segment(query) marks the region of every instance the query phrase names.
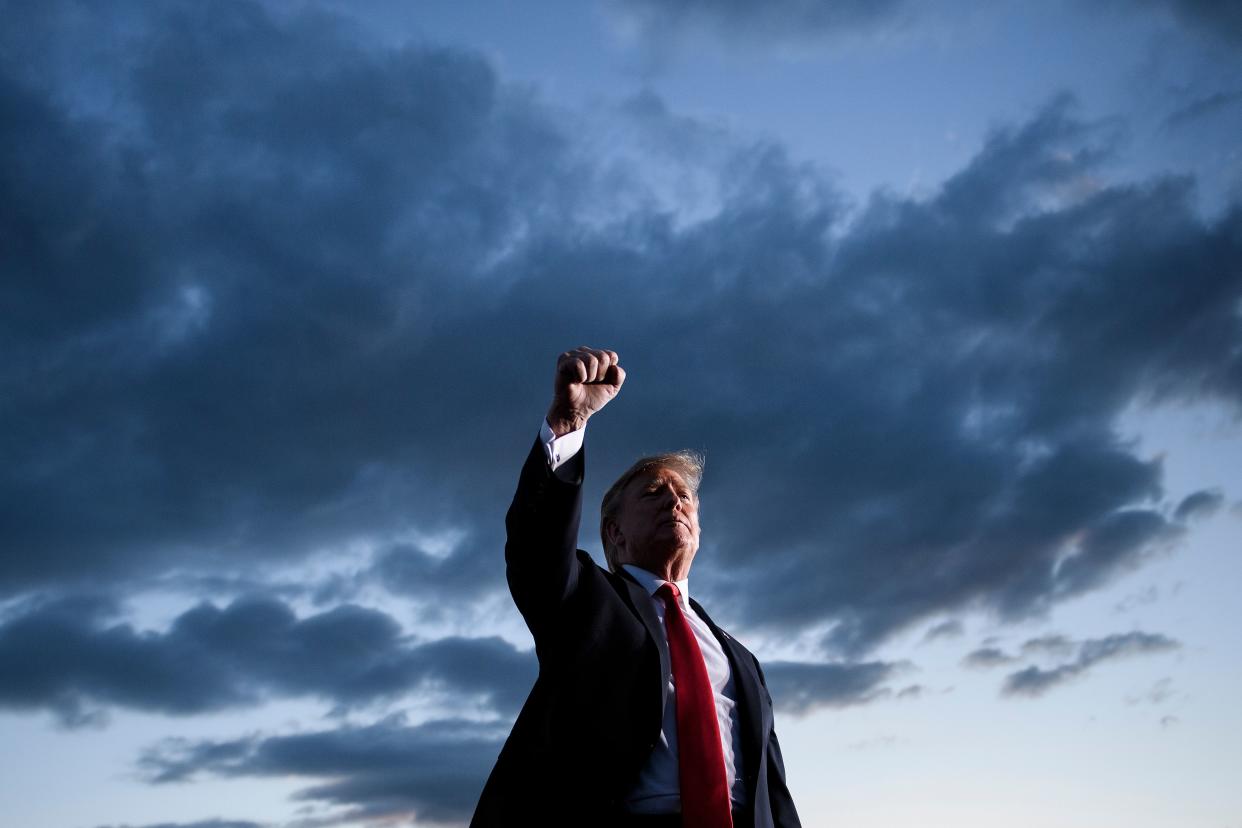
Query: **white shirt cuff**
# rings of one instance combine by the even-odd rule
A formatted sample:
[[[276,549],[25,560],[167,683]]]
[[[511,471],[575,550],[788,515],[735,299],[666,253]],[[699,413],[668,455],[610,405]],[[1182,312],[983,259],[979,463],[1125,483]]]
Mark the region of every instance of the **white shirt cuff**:
[[[567,462],[581,450],[585,434],[585,425],[581,428],[558,437],[553,432],[549,424],[545,420],[540,431],[540,440],[552,471]]]

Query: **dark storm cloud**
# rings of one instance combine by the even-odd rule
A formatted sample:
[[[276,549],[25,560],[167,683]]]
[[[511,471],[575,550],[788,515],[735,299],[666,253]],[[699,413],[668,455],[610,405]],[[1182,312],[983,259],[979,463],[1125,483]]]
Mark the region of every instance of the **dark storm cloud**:
[[[879,686],[899,670],[900,665],[882,662],[823,664],[773,661],[763,667],[775,708],[797,715],[807,714],[821,707],[841,707],[867,703],[887,694],[888,690]]]
[[[219,819],[209,819],[188,823],[181,822],[177,823],[167,822],[137,826],[128,825],[104,826],[98,828],[265,828],[264,824],[250,821],[223,820]]]
[[[1119,510],[1104,517],[1088,528],[1078,543],[1076,551],[1057,565],[1054,575],[1058,589],[1068,594],[1082,593],[1105,583],[1123,566],[1134,566],[1138,564],[1137,553],[1163,541],[1173,540],[1182,534],[1181,527],[1170,523],[1159,513],[1147,510]]]
[[[127,624],[110,622],[105,607],[77,601],[37,606],[7,619],[0,631],[0,708],[53,710],[67,725],[91,723],[95,707],[114,706],[172,714],[190,714],[254,704],[271,697],[315,696],[345,708],[415,692],[437,694],[460,703],[475,702],[507,716],[516,712],[535,677],[535,658],[496,638],[449,638],[425,642],[409,641],[392,618],[378,611],[347,605],[301,619],[284,603],[270,599],[246,599],[221,608],[204,603],[178,616],[166,632],[139,631]]]
[[[961,621],[955,619],[951,619],[939,623],[928,629],[924,636],[924,641],[926,642],[944,638],[957,638],[964,634],[964,627]]]
[[[1038,656],[1062,657],[1068,655],[1076,649],[1077,643],[1062,634],[1048,634],[1024,641],[1020,648],[1023,655]]]
[[[735,37],[754,38],[806,39],[819,36],[870,30],[893,19],[906,4],[903,0],[846,0],[842,2],[827,0],[773,0],[769,2],[750,2],[746,0],[614,0],[613,6],[619,8],[651,36],[686,27],[703,27]]]
[[[1026,667],[1007,676],[1002,689],[1004,695],[1040,696],[1056,686],[1083,675],[1088,671],[1103,662],[1134,655],[1166,652],[1178,649],[1181,645],[1176,641],[1163,635],[1137,632],[1110,635],[1104,638],[1087,640],[1080,643],[1076,657],[1071,661],[1046,669],[1035,666]]]
[[[705,484],[705,537],[723,537],[721,558],[746,569],[770,588],[743,594],[753,619],[793,625],[830,615],[839,621],[827,643],[857,652],[903,624],[978,599],[1011,617],[1041,612],[1057,600],[1088,591],[1124,573],[1183,531],[1154,507],[1161,493],[1159,461],[1142,458],[1114,431],[1114,421],[1127,404],[1161,398],[1222,398],[1236,406],[1239,388],[1239,212],[1207,225],[1193,211],[1187,182],[1173,179],[1110,188],[1092,180],[1097,162],[1108,155],[1107,132],[1075,119],[1071,100],[1059,99],[1025,125],[995,132],[973,162],[930,200],[915,202],[878,195],[844,237],[826,277],[814,283],[769,283],[767,296],[744,295],[746,331],[798,331],[798,336],[715,338],[714,365],[695,363],[711,380],[725,382],[715,364],[751,377],[752,397],[781,399],[781,428],[746,427],[744,416],[719,417],[714,432],[731,453],[709,469]],[[728,477],[762,467],[771,484],[741,488]],[[735,261],[737,271],[767,275],[771,269]],[[731,320],[708,329],[736,328]]]
[[[1165,126],[1169,128],[1178,128],[1227,110],[1242,102],[1242,90],[1232,90],[1216,92],[1199,98],[1181,106],[1167,117],[1164,122]]]
[[[493,724],[454,720],[433,721],[412,726],[396,716],[366,727],[348,727],[289,736],[251,737],[228,741],[200,741],[168,740],[144,753],[139,765],[151,781],[163,783],[183,781],[203,773],[229,777],[294,777],[318,781],[294,794],[300,800],[344,808],[342,820],[382,819],[404,817],[430,821],[461,821],[468,818],[508,728]]]
[[[987,668],[1012,664],[1016,658],[995,647],[981,647],[967,654],[962,661],[964,666]]]
[[[678,153],[683,118],[649,105],[641,117],[666,121],[667,159],[717,183],[719,202],[707,216],[688,221],[643,195],[643,164],[598,164],[553,113],[471,53],[418,47],[382,49],[324,16],[270,17],[254,4],[138,4],[14,5],[0,60],[0,223],[9,246],[2,291],[12,319],[1,330],[5,465],[0,468],[0,589],[10,596],[32,588],[193,575],[229,578],[362,540],[378,551],[362,576],[426,600],[465,603],[503,586],[501,522],[518,468],[544,410],[555,353],[583,342],[616,348],[630,373],[624,394],[590,426],[585,541],[593,546],[595,503],[609,479],[640,452],[684,445],[707,450],[701,582],[726,622],[784,629],[835,624],[824,645],[855,657],[899,629],[971,607],[1025,618],[1126,574],[1185,530],[1162,510],[1162,467],[1116,430],[1119,414],[1151,400],[1242,401],[1242,209],[1205,222],[1194,210],[1193,182],[1174,178],[1111,185],[1102,169],[1118,125],[1088,123],[1061,97],[1020,124],[996,129],[969,164],[926,200],[879,194],[852,215],[821,173],[773,144],[720,136],[718,153]],[[402,538],[456,537],[446,555]],[[130,647],[144,639],[134,632],[110,634]]]
[[[380,535],[413,525],[429,531],[479,521],[480,548],[494,552],[500,519],[482,520],[463,492],[496,508],[509,484],[479,458],[505,455],[532,428],[497,417],[496,400],[534,396],[534,376],[513,375],[499,363],[509,336],[481,337],[471,324],[498,311],[501,283],[459,284],[538,222],[557,222],[577,205],[560,134],[524,95],[502,88],[489,66],[473,55],[443,49],[376,51],[358,45],[339,21],[311,16],[281,26],[251,3],[225,3],[209,8],[190,4],[13,7],[0,80],[0,162],[6,255],[3,392],[6,400],[0,582],[7,591],[63,579],[125,577],[135,569],[295,555],[367,529]],[[465,451],[436,437],[473,430]],[[55,61],[67,54],[85,65],[77,75]],[[95,84],[111,107],[93,112]]]
[[[1168,10],[1176,20],[1200,33],[1227,43],[1242,41],[1242,5],[1227,0],[1131,0],[1120,2],[1113,0],[1112,5],[1123,8],[1130,7],[1162,8]]]
[[[1189,521],[1209,516],[1219,510],[1224,502],[1224,496],[1220,491],[1212,490],[1201,490],[1185,497],[1178,505],[1175,511],[1175,518],[1180,521]]]
[[[494,576],[497,564],[495,550],[479,550],[478,554],[437,556],[412,544],[395,544],[380,551],[371,566],[360,575],[362,580],[378,583],[394,593],[430,598],[450,599],[477,593],[481,584],[488,584]]]

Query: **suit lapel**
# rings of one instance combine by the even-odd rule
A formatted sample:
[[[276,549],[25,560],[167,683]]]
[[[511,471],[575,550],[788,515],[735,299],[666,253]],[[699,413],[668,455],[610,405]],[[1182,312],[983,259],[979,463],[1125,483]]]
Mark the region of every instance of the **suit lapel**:
[[[622,584],[626,587],[629,603],[643,623],[658,649],[661,668],[661,708],[662,714],[668,702],[668,685],[671,672],[671,662],[665,633],[657,616],[651,595],[629,573],[622,570],[620,574]]]

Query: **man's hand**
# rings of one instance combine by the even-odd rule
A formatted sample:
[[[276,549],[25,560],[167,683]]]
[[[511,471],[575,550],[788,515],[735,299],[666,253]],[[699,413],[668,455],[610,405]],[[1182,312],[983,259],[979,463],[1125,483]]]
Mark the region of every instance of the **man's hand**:
[[[583,346],[558,356],[554,382],[554,396],[547,415],[547,421],[555,435],[560,436],[583,427],[591,416],[605,406],[619,391],[625,379],[625,371],[620,367],[617,352],[590,348]]]

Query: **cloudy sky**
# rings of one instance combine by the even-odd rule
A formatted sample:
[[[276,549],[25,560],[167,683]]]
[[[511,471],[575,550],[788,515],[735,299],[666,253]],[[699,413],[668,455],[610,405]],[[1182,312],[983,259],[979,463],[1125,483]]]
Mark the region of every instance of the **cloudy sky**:
[[[1236,618],[1242,488],[1242,13],[1236,3],[1171,0],[1008,2],[601,0],[594,2],[114,2],[5,3],[0,49],[0,772],[3,824],[29,828],[259,828],[463,824],[536,672],[530,638],[504,590],[503,513],[549,397],[555,354],[581,343],[618,350],[629,375],[622,396],[589,426],[588,503],[640,452],[691,446],[708,455],[695,594],[767,664],[792,791],[808,826],[1242,827],[1242,628]],[[590,521],[580,542],[602,560]]]

